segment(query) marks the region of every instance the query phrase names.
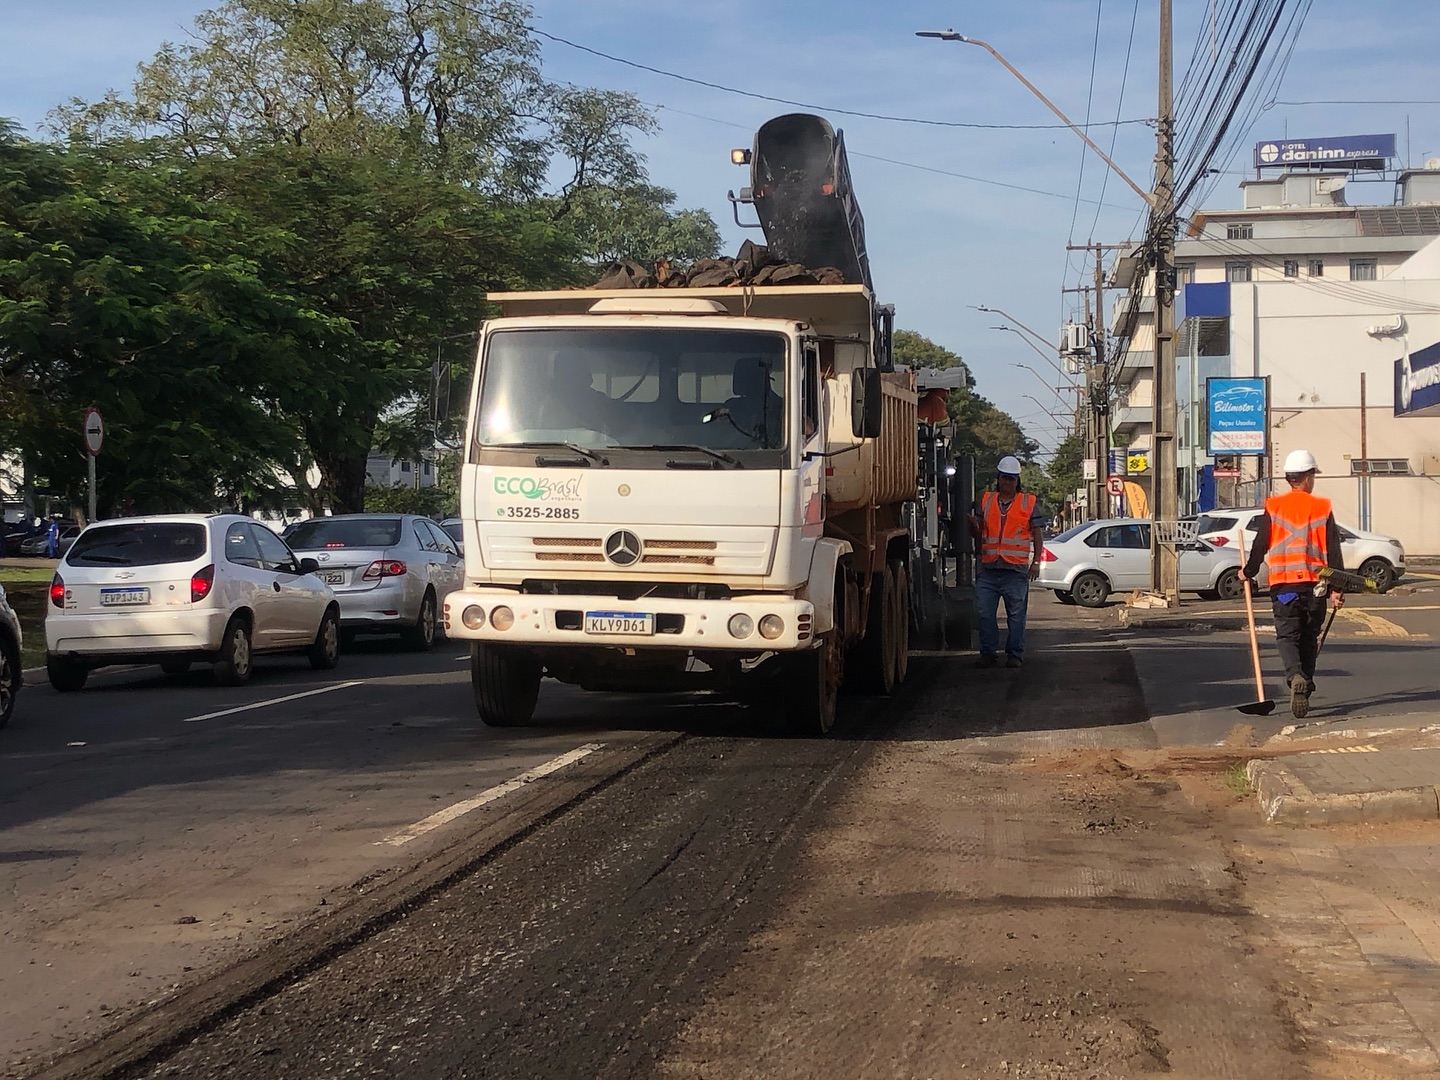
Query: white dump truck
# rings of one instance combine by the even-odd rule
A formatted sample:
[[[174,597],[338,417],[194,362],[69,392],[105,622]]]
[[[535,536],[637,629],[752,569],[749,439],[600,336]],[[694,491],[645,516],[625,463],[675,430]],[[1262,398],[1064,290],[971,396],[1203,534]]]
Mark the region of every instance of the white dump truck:
[[[917,420],[916,375],[890,364],[891,310],[874,303],[840,135],[817,117],[781,117],[760,129],[751,155],[752,187],[742,194],[764,221],[777,210],[772,178],[814,185],[819,210],[797,225],[795,193],[786,194],[787,225],[766,227],[770,258],[801,261],[783,235],[787,229],[809,242],[804,264],[833,268],[853,283],[602,289],[495,294],[500,314],[482,327],[465,439],[461,486],[466,585],[445,603],[446,634],[471,643],[473,692],[480,717],[489,726],[528,723],[544,676],[596,690],[720,689],[774,702],[792,730],[822,735],[832,727],[841,686],[886,694],[906,678],[913,597],[944,592],[944,562],[931,550],[944,534],[917,486],[923,457],[935,473],[937,442]],[[823,227],[832,239],[812,242]]]

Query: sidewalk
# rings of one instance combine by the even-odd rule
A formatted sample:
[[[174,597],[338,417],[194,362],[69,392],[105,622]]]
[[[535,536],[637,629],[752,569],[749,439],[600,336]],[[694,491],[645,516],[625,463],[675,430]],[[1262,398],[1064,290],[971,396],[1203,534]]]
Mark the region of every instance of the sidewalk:
[[[1322,825],[1440,819],[1440,711],[1389,718],[1370,718],[1361,723],[1337,722],[1288,727],[1265,744],[1270,749],[1294,747],[1298,751],[1282,757],[1251,760],[1245,772],[1257,795],[1264,820],[1271,824]]]

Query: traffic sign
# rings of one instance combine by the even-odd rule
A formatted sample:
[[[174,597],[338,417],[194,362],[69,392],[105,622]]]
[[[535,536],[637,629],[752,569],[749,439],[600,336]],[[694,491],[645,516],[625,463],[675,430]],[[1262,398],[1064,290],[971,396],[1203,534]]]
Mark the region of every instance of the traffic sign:
[[[86,449],[91,456],[98,456],[102,448],[104,436],[104,424],[98,409],[91,407],[85,413],[83,428]]]
[[[1117,475],[1112,475],[1107,478],[1106,485],[1106,490],[1109,495],[1116,497],[1124,495],[1124,477]]]

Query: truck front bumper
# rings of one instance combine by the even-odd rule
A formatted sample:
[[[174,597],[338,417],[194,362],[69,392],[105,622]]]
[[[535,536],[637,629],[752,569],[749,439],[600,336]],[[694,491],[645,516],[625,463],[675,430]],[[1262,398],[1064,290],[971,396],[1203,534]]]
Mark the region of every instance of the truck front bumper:
[[[741,596],[726,600],[698,600],[647,598],[626,602],[610,596],[520,594],[512,591],[472,587],[451,593],[444,602],[444,626],[448,639],[563,647],[572,646],[683,650],[790,651],[812,648],[815,611],[811,602],[784,596]],[[587,613],[639,617],[650,616],[654,633],[587,632]],[[782,623],[776,636],[764,636],[761,623],[772,615]],[[734,629],[737,614],[748,617],[750,633],[738,636]],[[496,628],[496,611],[501,611],[501,628]],[[484,615],[477,620],[474,608]]]

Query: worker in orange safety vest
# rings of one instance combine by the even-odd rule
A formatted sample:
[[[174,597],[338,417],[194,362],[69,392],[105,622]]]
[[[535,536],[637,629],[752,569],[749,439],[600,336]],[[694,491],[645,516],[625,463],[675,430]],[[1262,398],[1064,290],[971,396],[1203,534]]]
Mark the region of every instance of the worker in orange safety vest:
[[[1318,469],[1314,455],[1305,449],[1290,452],[1283,464],[1289,491],[1265,499],[1265,513],[1256,518],[1257,532],[1241,576],[1248,581],[1257,580],[1262,560],[1266,566],[1275,622],[1277,646],[1284,664],[1292,715],[1300,719],[1308,714],[1310,696],[1315,690],[1314,680],[1319,638],[1325,618],[1327,591],[1330,605],[1337,609],[1345,604],[1342,591],[1322,581],[1320,573],[1325,567],[1344,570],[1339,531],[1328,499],[1312,494]]]
[[[975,592],[980,657],[978,667],[995,667],[998,661],[998,604],[1004,600],[1007,624],[1006,667],[1019,668],[1023,660],[1029,585],[1039,574],[1044,526],[1049,517],[1034,494],[1020,492],[1020,461],[1008,454],[997,463],[996,491],[986,491],[967,518],[973,535],[980,540],[980,564],[975,576]]]

